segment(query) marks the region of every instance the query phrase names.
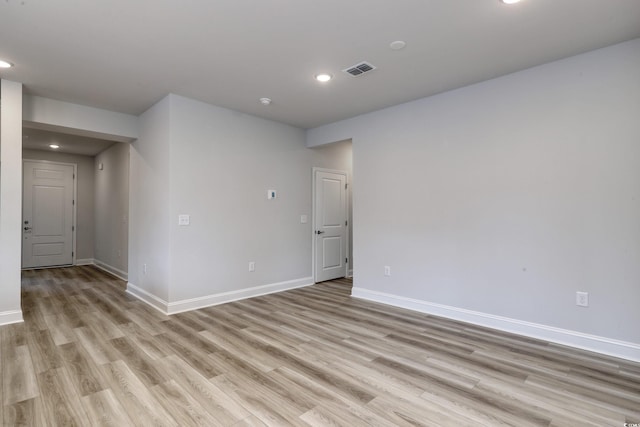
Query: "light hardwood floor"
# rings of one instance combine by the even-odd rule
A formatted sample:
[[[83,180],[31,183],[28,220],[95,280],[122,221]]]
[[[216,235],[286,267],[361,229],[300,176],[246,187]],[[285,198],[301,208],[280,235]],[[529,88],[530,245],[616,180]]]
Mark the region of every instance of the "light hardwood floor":
[[[340,280],[167,317],[125,293],[125,283],[89,266],[23,272],[23,303],[25,323],[0,327],[1,415],[4,425],[65,426],[78,425],[259,426],[264,425],[427,426],[500,425],[527,426],[617,426],[640,422],[640,365],[543,342],[350,298],[351,282]]]

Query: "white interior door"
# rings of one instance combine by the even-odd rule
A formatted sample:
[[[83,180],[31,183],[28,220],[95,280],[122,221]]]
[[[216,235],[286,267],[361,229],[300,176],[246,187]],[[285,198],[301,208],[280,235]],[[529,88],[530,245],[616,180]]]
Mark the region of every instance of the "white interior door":
[[[33,161],[24,161],[23,176],[23,245],[22,268],[33,268],[73,264],[74,179],[74,166],[72,165]]]
[[[319,282],[347,276],[347,206],[346,193],[347,177],[346,173],[338,173],[315,170],[314,175],[315,196],[314,203],[314,223],[315,271],[314,280]]]

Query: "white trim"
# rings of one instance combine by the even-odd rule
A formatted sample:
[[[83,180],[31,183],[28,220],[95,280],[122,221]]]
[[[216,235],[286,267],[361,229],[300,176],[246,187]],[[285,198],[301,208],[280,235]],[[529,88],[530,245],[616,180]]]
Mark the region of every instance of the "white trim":
[[[24,321],[21,310],[9,310],[11,311],[0,312],[0,326],[2,326],[16,323],[20,323]]]
[[[240,300],[284,291],[313,285],[313,280],[311,276],[303,278],[287,281],[220,293],[206,296],[172,302],[168,302],[128,282],[126,292],[132,295],[162,312],[168,315],[184,312]]]
[[[312,235],[311,239],[312,245],[312,279],[315,284],[317,278],[316,265],[316,192],[316,173],[321,172],[332,173],[345,176],[345,182],[348,188],[350,184],[350,177],[347,171],[316,167],[312,167]],[[349,257],[351,243],[349,238],[351,225],[348,221],[345,230],[346,234],[345,245],[345,256],[348,260],[345,264],[345,276],[348,276],[351,260]],[[345,189],[345,219],[349,221],[349,210],[351,202],[349,195],[349,191]]]
[[[97,260],[93,258],[88,258],[84,259],[77,259],[73,265],[77,266],[92,265],[108,273],[117,277],[122,280],[127,281],[128,279],[128,273],[101,261]]]
[[[136,286],[129,281],[127,284],[126,292],[131,295],[146,303],[164,314],[168,314],[168,303],[164,300]]]
[[[93,264],[98,268],[119,278],[125,281],[129,280],[128,279],[128,273],[103,262],[95,259],[93,260]]]
[[[385,304],[447,318],[539,339],[637,362],[640,362],[640,344],[628,342],[559,328],[485,313],[444,305],[380,292],[357,287],[353,287],[352,292],[353,297]]]
[[[348,276],[346,277],[351,278],[353,277],[353,269],[349,269],[348,272]]]
[[[216,294],[173,302],[168,303],[168,314],[173,314],[226,303],[249,298],[260,296],[313,285],[313,281],[312,277],[306,277],[304,278],[270,284]]]

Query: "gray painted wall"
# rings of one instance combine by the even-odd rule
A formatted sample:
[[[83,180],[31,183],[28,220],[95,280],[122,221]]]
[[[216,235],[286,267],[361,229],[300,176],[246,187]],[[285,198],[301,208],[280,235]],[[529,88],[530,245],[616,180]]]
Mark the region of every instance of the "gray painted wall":
[[[634,40],[453,91],[311,130],[306,137],[308,146],[353,137],[355,185],[354,189],[355,255],[357,263],[356,288],[454,307],[640,344],[640,226],[640,40]],[[574,294],[579,290],[590,292],[590,307],[576,307]],[[392,266],[392,277],[383,276],[384,265]]]
[[[304,146],[304,130],[170,94],[141,117],[140,139],[132,144],[131,163],[129,283],[134,286],[169,303],[296,280],[311,281],[311,222],[301,224],[300,215],[307,215],[311,220],[311,181],[313,166],[350,170],[350,147],[346,144],[314,151]],[[181,213],[190,215],[190,226],[178,226],[178,217]],[[267,189],[277,189],[278,199],[267,201]],[[248,272],[248,261],[256,262],[256,272]],[[147,274],[143,274],[143,263],[147,263]]]
[[[77,164],[77,189],[76,210],[77,214],[76,229],[76,260],[90,260],[94,258],[94,185],[94,157],[46,151],[23,149],[23,158],[31,160],[41,160],[64,163],[73,163]]]
[[[129,153],[130,143],[117,143],[96,156],[94,168],[95,176],[95,260],[120,272],[126,274],[128,261],[128,234],[129,198]]]
[[[296,128],[177,96],[172,96],[171,144],[171,238],[172,260],[170,301],[179,300],[308,277],[311,265],[310,224],[300,224],[300,214],[310,215],[311,170],[313,153],[304,146],[304,132]],[[180,227],[177,222],[179,214],[191,214],[192,226]],[[279,197],[272,201],[267,200],[267,189],[276,189]],[[248,261],[256,262],[256,272],[248,272]]]
[[[170,140],[170,97],[165,97],[139,117],[139,138],[130,146],[130,158],[129,227],[128,279],[130,283],[150,294],[167,301],[169,288],[170,255],[169,234],[170,202],[168,189],[170,184],[169,166]],[[147,264],[147,272],[143,268],[143,264]]]
[[[21,281],[20,277],[22,230],[21,224],[22,168],[22,84],[2,79],[0,83],[0,94],[2,98],[2,107],[0,111],[0,159],[2,167],[0,167],[0,325],[10,323],[22,321],[22,314],[20,301],[21,289]]]

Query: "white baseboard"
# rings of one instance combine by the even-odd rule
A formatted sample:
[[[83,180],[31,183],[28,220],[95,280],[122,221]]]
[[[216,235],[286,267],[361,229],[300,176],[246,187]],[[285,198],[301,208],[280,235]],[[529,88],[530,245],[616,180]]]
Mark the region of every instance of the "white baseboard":
[[[640,363],[640,344],[627,342],[539,324],[474,311],[385,293],[361,288],[353,287],[352,292],[353,297],[381,303],[460,321],[538,339],[582,349],[629,360]]]
[[[23,322],[22,310],[12,310],[8,311],[0,312],[0,326]]]
[[[98,260],[93,260],[93,265],[94,265],[100,269],[109,273],[125,281],[129,280],[128,279],[128,273],[103,262]]]
[[[168,314],[168,302],[136,286],[129,281],[127,284],[126,292],[151,306],[155,308],[164,314]]]
[[[304,277],[306,278],[292,280],[249,288],[216,294],[173,302],[168,302],[140,288],[129,282],[127,285],[127,292],[157,309],[165,314],[169,315],[226,303],[249,298],[270,294],[312,285],[313,281],[312,277]]]
[[[89,258],[87,259],[76,259],[74,265],[78,266],[87,265],[93,265],[95,264],[95,260],[93,258]]]

